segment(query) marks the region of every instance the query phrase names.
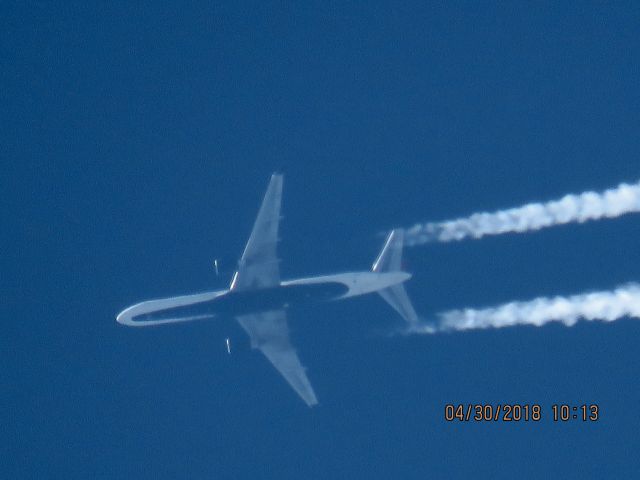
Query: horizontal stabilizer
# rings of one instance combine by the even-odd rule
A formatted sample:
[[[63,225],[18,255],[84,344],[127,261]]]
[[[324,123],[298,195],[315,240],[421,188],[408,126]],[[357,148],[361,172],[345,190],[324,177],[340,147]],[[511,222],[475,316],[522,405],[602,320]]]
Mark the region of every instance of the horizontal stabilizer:
[[[402,271],[401,263],[404,233],[403,229],[397,229],[391,231],[381,252],[372,267],[372,271],[377,273],[394,272]],[[397,284],[376,292],[411,325],[418,323],[418,317],[408,297],[403,284]]]
[[[401,271],[401,262],[402,252],[404,233],[404,229],[396,229],[391,231],[387,238],[384,246],[378,257],[372,267],[372,271],[377,273]]]
[[[408,297],[404,287],[402,284],[398,284],[379,291],[378,292],[383,299],[394,309],[409,323],[413,325],[418,323],[418,317]]]

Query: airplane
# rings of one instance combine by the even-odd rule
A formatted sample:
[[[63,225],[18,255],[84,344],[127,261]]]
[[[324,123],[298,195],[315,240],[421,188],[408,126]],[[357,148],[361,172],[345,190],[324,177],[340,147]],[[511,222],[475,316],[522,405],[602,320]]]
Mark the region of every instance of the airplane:
[[[146,301],[130,306],[117,315],[116,320],[119,324],[132,327],[146,327],[208,319],[226,315],[234,316],[250,338],[251,348],[260,350],[309,407],[319,404],[316,395],[306,375],[306,371],[290,341],[286,311],[289,306],[339,300],[376,292],[411,325],[418,324],[418,318],[402,284],[411,278],[411,274],[402,271],[401,262],[404,232],[400,228],[390,232],[370,271],[349,272],[285,280],[281,280],[277,249],[283,182],[283,174],[273,173],[248,241],[228,289]]]

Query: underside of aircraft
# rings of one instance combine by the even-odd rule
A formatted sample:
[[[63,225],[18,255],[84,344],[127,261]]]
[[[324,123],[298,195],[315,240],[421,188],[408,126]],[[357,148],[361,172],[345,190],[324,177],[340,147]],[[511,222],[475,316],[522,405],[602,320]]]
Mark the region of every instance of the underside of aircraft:
[[[282,197],[283,175],[273,174],[250,236],[232,279],[229,289],[146,301],[134,305],[122,311],[116,318],[117,322],[127,326],[144,327],[216,318],[222,315],[233,315],[249,336],[252,348],[260,350],[308,406],[316,405],[318,401],[297,353],[291,344],[286,314],[287,308],[291,306],[338,300],[364,294],[376,292],[410,324],[417,324],[418,318],[402,284],[412,276],[401,270],[401,261],[404,231],[400,229],[391,231],[370,271],[349,272],[281,281],[277,251],[278,235]]]

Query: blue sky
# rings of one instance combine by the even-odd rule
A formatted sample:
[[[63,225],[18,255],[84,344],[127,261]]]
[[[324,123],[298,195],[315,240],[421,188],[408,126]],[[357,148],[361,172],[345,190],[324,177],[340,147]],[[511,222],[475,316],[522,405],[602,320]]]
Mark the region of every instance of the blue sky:
[[[139,300],[224,287],[228,278],[216,278],[211,261],[217,257],[228,276],[245,243],[271,171],[285,169],[281,256],[284,277],[369,268],[380,247],[382,230],[498,209],[638,180],[640,8],[633,2],[605,6],[590,2],[498,3],[306,3],[302,5],[194,2],[97,5],[85,2],[10,2],[1,7],[0,52],[2,243],[2,423],[4,436],[0,475],[7,478],[316,478],[362,476],[373,478],[538,478],[545,476],[576,478],[628,477],[640,469],[638,457],[638,322],[628,319],[611,324],[588,323],[390,338],[383,334],[402,322],[377,296],[289,312],[294,341],[321,403],[310,411],[293,393],[230,320],[137,331],[115,324],[116,313]],[[415,274],[407,289],[421,315],[430,319],[441,310],[605,289],[640,279],[639,216],[471,241],[415,247],[406,251],[405,264]],[[546,416],[540,423],[445,423],[445,403],[541,403]],[[553,423],[549,410],[553,403],[599,403],[602,418],[596,423]],[[233,355],[225,353],[226,336],[237,346]]]

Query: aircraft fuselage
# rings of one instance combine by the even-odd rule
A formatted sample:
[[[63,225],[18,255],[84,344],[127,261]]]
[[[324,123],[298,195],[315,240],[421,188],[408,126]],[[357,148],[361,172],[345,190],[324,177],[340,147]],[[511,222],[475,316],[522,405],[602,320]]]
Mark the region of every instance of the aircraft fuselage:
[[[234,316],[280,309],[300,305],[337,300],[374,292],[405,281],[410,278],[410,274],[403,272],[376,273],[372,272],[350,272],[339,274],[296,279],[281,282],[279,286],[238,291],[233,289],[147,301],[131,306],[119,314],[116,320],[120,323],[131,326],[147,326],[155,324],[177,323],[183,321],[212,318],[224,315]]]

